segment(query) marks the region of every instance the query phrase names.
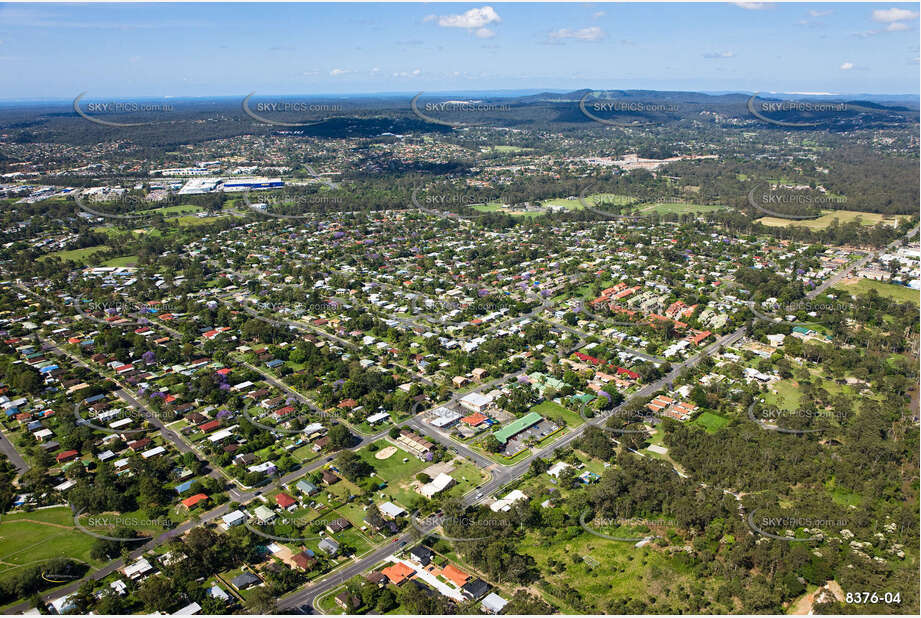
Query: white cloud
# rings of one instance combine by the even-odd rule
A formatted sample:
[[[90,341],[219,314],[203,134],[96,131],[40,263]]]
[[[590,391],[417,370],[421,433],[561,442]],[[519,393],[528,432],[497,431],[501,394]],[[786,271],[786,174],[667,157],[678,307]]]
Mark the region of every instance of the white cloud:
[[[330,76],[335,77],[351,73],[351,71],[347,69],[333,68],[329,73]]]
[[[918,16],[918,13],[910,10],[895,8],[891,8],[889,9],[881,9],[873,11],[872,16],[873,20],[878,22],[887,23],[901,21],[914,18]]]
[[[593,19],[597,19],[606,15],[606,11],[598,11],[594,13],[593,12],[592,17]]]
[[[484,27],[485,28],[480,28],[476,30],[474,34],[478,38],[485,39],[494,37],[496,33],[492,30]]]
[[[427,16],[424,21],[431,21],[437,19],[438,26],[445,27],[463,28],[471,31],[481,29],[490,24],[501,22],[501,18],[491,6],[482,6],[484,7],[471,9],[462,14],[436,16],[434,15]]]
[[[557,41],[565,39],[581,40],[586,41],[596,41],[604,38],[605,34],[602,28],[595,26],[578,29],[563,28],[550,32],[548,36],[551,41]]]
[[[733,2],[735,5],[747,10],[760,10],[768,7],[770,3],[760,2]]]
[[[394,77],[417,77],[423,72],[419,69],[415,69],[411,71],[396,72],[391,75]]]
[[[811,17],[816,18],[831,15],[833,11],[829,10],[825,10],[821,11],[817,10],[811,10],[808,12]]]
[[[840,67],[841,70],[850,70],[854,68],[854,64],[850,62],[844,62]]]
[[[718,59],[731,58],[735,57],[735,52],[729,51],[722,52],[714,52],[704,53],[703,57],[707,59]]]
[[[909,29],[908,25],[902,22],[893,22],[888,24],[886,30],[890,32],[900,31],[904,31]]]

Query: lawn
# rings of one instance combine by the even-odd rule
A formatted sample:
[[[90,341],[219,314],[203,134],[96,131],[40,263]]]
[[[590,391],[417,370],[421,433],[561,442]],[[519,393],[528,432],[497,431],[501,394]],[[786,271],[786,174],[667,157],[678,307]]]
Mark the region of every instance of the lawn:
[[[456,485],[447,491],[447,495],[451,497],[461,497],[485,481],[487,477],[477,466],[459,457],[455,461],[464,461],[449,474],[457,481]]]
[[[68,507],[57,507],[30,512],[5,513],[0,523],[0,579],[4,579],[21,567],[60,557],[67,558],[95,567],[102,564],[90,557],[90,551],[96,539],[74,528],[72,512]]]
[[[660,215],[679,214],[696,214],[723,210],[724,206],[712,205],[706,205],[687,203],[655,203],[651,204],[642,204],[635,212],[642,215],[654,213]]]
[[[201,207],[189,204],[184,205],[178,205],[162,207],[141,211],[140,214],[161,214],[167,216],[171,215],[194,214],[203,210]]]
[[[796,410],[800,404],[801,394],[798,385],[794,384],[792,380],[781,380],[771,386],[776,392],[769,392],[764,395],[764,406],[771,406],[787,410]]]
[[[843,282],[838,283],[835,287],[845,292],[855,295],[862,295],[867,294],[870,290],[874,290],[881,296],[893,299],[900,302],[912,302],[917,305],[921,304],[921,291],[903,286],[876,281],[868,279],[861,278],[857,280],[851,280],[847,283]]]
[[[693,422],[695,424],[704,427],[708,433],[715,433],[730,422],[724,417],[705,411],[696,418]]]
[[[135,266],[138,259],[138,255],[129,255],[111,259],[103,262],[103,266],[117,267],[130,266]]]
[[[97,253],[110,250],[109,246],[100,245],[76,249],[60,251],[49,253],[38,258],[40,262],[52,257],[56,257],[63,261],[71,261],[83,263],[88,263],[93,255]]]
[[[378,459],[374,456],[383,449],[393,445],[384,438],[374,443],[379,448],[373,453],[365,447],[358,452],[362,459],[374,467],[378,477],[389,483],[396,480],[412,480],[418,472],[430,465],[400,448],[388,458],[383,460]],[[403,458],[408,458],[407,462],[403,462]]]
[[[504,145],[495,145],[489,147],[489,150],[499,153],[513,153],[515,154],[520,153],[531,152],[534,150],[531,148],[525,148],[516,146]]]
[[[530,412],[536,412],[546,418],[557,421],[565,421],[566,425],[570,427],[577,427],[581,425],[585,422],[580,415],[553,401],[545,401],[531,408]]]
[[[862,225],[871,226],[884,222],[894,226],[899,218],[907,218],[907,215],[884,215],[877,213],[843,210],[822,210],[823,214],[816,219],[802,220],[796,220],[767,216],[755,221],[767,226],[778,227],[800,226],[816,230],[824,229],[830,226],[836,218],[841,225],[855,221],[859,218]]]

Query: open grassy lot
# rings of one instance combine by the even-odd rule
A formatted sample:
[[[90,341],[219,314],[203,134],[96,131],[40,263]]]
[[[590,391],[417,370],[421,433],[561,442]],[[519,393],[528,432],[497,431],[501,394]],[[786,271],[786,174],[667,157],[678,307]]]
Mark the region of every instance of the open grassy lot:
[[[492,151],[497,153],[510,154],[515,154],[528,152],[532,152],[534,149],[507,145],[495,145],[489,147],[488,151]]]
[[[0,579],[3,579],[24,566],[37,564],[53,558],[64,557],[96,567],[102,564],[90,557],[90,551],[96,539],[78,530],[73,524],[73,515],[68,507],[56,507],[29,512],[6,513],[0,520]]]
[[[849,294],[862,295],[867,293],[871,290],[875,290],[880,295],[901,302],[911,301],[917,305],[921,304],[921,291],[903,286],[866,279],[861,279],[841,281],[834,287]]]
[[[703,412],[692,422],[695,424],[703,427],[710,433],[716,433],[721,428],[729,423],[729,420],[719,415],[708,412]]]
[[[578,427],[585,422],[578,413],[570,410],[563,406],[553,401],[545,401],[531,408],[530,412],[536,412],[546,418],[557,421],[562,425],[561,421],[570,427]]]
[[[377,459],[375,455],[392,444],[386,440],[382,439],[374,443],[379,449],[373,452],[365,447],[358,452],[361,458],[375,468],[377,476],[388,483],[395,480],[412,479],[416,474],[429,465],[397,446],[397,451],[386,459]],[[404,458],[409,460],[404,462]]]
[[[111,259],[103,262],[103,266],[119,267],[126,266],[135,266],[138,259],[138,255],[129,255]]]
[[[109,250],[109,247],[102,245],[69,250],[60,251],[49,253],[38,258],[41,261],[55,256],[63,261],[69,260],[87,264],[92,263],[92,256],[97,253]]]
[[[459,498],[479,485],[486,480],[487,475],[476,466],[466,460],[458,458],[456,462],[465,462],[458,465],[450,474],[457,481],[456,485],[447,491],[447,496]]]
[[[816,219],[804,220],[794,220],[768,216],[757,219],[757,222],[767,226],[778,227],[799,226],[817,230],[827,228],[836,218],[842,225],[859,219],[860,223],[867,226],[874,226],[883,222],[894,226],[899,218],[908,218],[904,215],[884,215],[877,213],[843,210],[822,210],[823,214]]]
[[[692,570],[662,551],[647,547],[636,548],[633,543],[606,540],[580,530],[580,534],[568,539],[570,531],[561,531],[557,538],[547,538],[535,533],[528,534],[520,546],[520,551],[534,557],[548,586],[540,587],[540,593],[566,613],[608,613],[609,603],[616,599],[644,598],[651,604],[653,608],[679,606],[685,598],[683,591],[692,585],[703,585],[712,591],[721,583],[716,577],[702,581],[694,577]],[[582,606],[566,600],[564,591],[570,585],[581,598]],[[585,555],[597,562],[597,566],[591,566],[581,559]],[[640,537],[644,535],[641,531],[634,536]]]
[[[412,503],[422,498],[419,494],[411,488],[411,484],[415,479],[415,475],[431,464],[422,461],[405,451],[398,448],[396,452],[386,459],[380,460],[374,456],[383,449],[393,445],[385,440],[380,440],[375,444],[380,447],[377,451],[371,452],[366,448],[359,450],[361,458],[375,468],[377,478],[387,483],[387,487],[381,491],[387,499],[395,502],[406,508],[412,507]]]
[[[178,205],[162,207],[141,211],[141,214],[161,214],[165,216],[188,214],[194,214],[203,210],[201,207],[189,204],[184,205]]]
[[[688,203],[654,203],[652,204],[643,204],[636,210],[637,214],[648,214],[655,213],[660,215],[679,214],[696,214],[716,211],[724,209],[724,206],[712,205],[707,205]]]
[[[595,194],[591,194],[585,197],[585,201],[592,206],[598,206],[602,207],[606,205],[622,206],[634,203],[636,199],[630,196],[626,195],[606,193],[599,193]],[[573,201],[577,209],[582,208],[581,202],[578,199]],[[564,202],[571,202],[568,200],[560,200],[562,206]]]

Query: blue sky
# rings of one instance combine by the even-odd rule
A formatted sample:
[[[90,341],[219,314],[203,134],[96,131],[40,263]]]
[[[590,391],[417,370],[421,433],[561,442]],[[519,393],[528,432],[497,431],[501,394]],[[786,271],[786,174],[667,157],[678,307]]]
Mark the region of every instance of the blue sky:
[[[93,96],[234,96],[256,91],[261,94],[306,94],[466,90],[599,88],[857,93],[919,93],[919,3],[801,3],[625,4],[589,3],[546,4],[490,3],[346,4],[7,4],[0,4],[0,73],[3,77],[2,99],[71,98],[86,90]]]

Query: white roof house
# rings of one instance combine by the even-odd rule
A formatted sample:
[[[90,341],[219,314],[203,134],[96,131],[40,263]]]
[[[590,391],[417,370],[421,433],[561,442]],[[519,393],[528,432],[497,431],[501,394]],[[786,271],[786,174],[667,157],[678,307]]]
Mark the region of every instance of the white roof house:
[[[166,449],[162,446],[158,446],[154,448],[144,452],[141,454],[142,458],[147,459],[165,453]]]
[[[381,504],[378,508],[381,513],[385,516],[392,518],[394,518],[406,513],[404,509],[388,501]]]
[[[454,478],[447,474],[443,473],[439,473],[431,482],[427,483],[420,488],[420,493],[425,497],[430,498],[453,485],[456,482]]]
[[[485,597],[481,603],[481,608],[492,614],[497,614],[501,612],[509,602],[495,593],[490,593]]]
[[[515,489],[501,499],[494,502],[490,507],[493,512],[497,512],[501,511],[505,512],[509,511],[514,503],[520,500],[528,500],[528,496],[519,490]]]
[[[560,473],[571,465],[565,462],[557,462],[552,466],[548,469],[546,473],[550,476],[554,478],[558,478]]]
[[[174,615],[195,615],[201,612],[202,608],[196,601],[174,612]]]
[[[492,403],[493,399],[490,395],[485,395],[476,392],[472,392],[459,399],[459,403],[465,408],[474,412],[481,412]]]
[[[229,528],[243,523],[246,519],[246,514],[239,509],[229,513],[225,514],[222,519],[226,528]]]
[[[124,574],[131,579],[135,580],[151,572],[153,569],[152,565],[148,562],[146,558],[140,558],[139,560],[123,569]]]

